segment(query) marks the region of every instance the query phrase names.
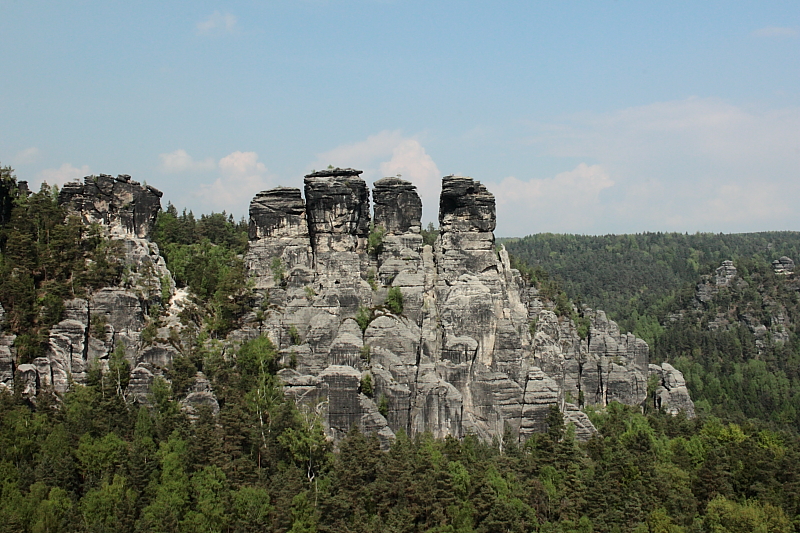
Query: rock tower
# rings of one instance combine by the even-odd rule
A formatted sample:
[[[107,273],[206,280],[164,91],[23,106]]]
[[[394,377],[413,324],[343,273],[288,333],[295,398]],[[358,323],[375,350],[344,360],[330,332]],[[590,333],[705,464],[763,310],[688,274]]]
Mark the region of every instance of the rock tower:
[[[257,194],[250,206],[250,246],[246,261],[261,295],[266,318],[258,333],[267,334],[278,346],[286,368],[280,372],[288,394],[322,412],[330,435],[338,439],[355,424],[365,431],[375,431],[387,444],[397,430],[411,434],[428,431],[437,436],[474,434],[487,440],[510,431],[521,439],[545,428],[549,405],[557,404],[582,439],[595,431],[580,405],[604,405],[613,400],[636,405],[645,400],[648,371],[648,346],[643,340],[624,334],[602,311],[585,311],[591,322],[588,336],[582,340],[570,318],[556,316],[511,266],[505,248],[496,249],[494,232],[496,217],[494,196],[479,182],[463,176],[444,176],[439,209],[440,232],[433,246],[423,244],[421,229],[421,202],[413,184],[397,178],[384,178],[373,183],[374,220],[370,216],[368,187],[356,169],[332,169],[305,176],[305,201],[299,189],[277,188]],[[402,292],[403,312],[393,312],[384,304],[389,290]]]

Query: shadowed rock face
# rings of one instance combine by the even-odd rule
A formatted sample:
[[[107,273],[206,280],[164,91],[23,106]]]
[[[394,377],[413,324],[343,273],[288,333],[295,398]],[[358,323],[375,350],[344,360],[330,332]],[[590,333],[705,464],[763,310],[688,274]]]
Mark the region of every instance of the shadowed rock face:
[[[312,239],[321,234],[348,235],[363,237],[368,235],[370,222],[369,191],[366,184],[358,175],[362,172],[351,169],[337,169],[317,172],[305,176],[305,194],[307,203],[308,223]]]
[[[374,212],[375,226],[382,226],[387,233],[400,234],[410,232],[419,234],[422,211],[422,204],[415,187],[412,183],[396,178],[388,177],[376,181],[373,186]]]
[[[251,203],[250,208],[249,239],[254,240],[267,237],[285,237],[308,236],[305,205],[299,188],[279,187],[258,193]]]
[[[492,232],[495,228],[496,223],[495,214],[495,200],[492,194],[480,183],[468,177],[454,176],[448,176],[442,179],[442,190],[440,199],[439,214],[440,230],[445,231],[461,231]]]
[[[102,174],[98,176],[89,176],[84,179],[84,183],[74,182],[65,184],[59,194],[59,204],[66,205],[78,213],[86,223],[99,222],[109,227],[114,234],[130,234],[140,238],[148,238],[154,225],[157,214],[161,208],[160,200],[162,192],[150,186],[143,186],[126,175],[115,177]]]

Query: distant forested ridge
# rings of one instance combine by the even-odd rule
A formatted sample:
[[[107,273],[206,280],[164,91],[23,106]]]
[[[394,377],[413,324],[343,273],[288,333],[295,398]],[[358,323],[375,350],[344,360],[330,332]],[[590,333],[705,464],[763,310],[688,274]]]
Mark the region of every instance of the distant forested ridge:
[[[515,257],[517,266],[530,277],[546,279],[554,294],[561,288],[575,301],[605,309],[625,329],[649,341],[652,362],[668,361],[683,372],[698,411],[741,422],[756,419],[800,429],[800,309],[800,280],[796,273],[776,272],[772,262],[783,257],[797,259],[800,255],[800,232],[766,232],[747,234],[703,234],[651,233],[632,235],[587,236],[542,234],[502,242]],[[724,261],[731,261],[730,266],[721,267]]]
[[[688,233],[650,233],[596,236],[543,233],[516,239],[498,239],[510,253],[529,267],[540,268],[556,281],[569,297],[592,307],[602,309],[624,329],[635,332],[637,316],[659,316],[677,297],[681,305],[681,290],[697,283],[700,275],[710,273],[725,260],[748,260],[757,258],[768,263],[783,256],[800,259],[800,232],[782,231],[738,234]],[[644,340],[654,340],[645,333]]]

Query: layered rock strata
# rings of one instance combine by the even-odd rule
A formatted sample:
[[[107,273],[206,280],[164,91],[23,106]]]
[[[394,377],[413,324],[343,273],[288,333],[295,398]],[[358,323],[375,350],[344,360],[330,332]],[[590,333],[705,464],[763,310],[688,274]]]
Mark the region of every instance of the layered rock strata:
[[[422,204],[413,184],[398,178],[383,178],[373,184],[374,218],[370,216],[370,194],[357,169],[330,169],[305,176],[304,190],[282,187],[258,193],[250,205],[249,248],[244,260],[254,281],[257,310],[250,325],[231,334],[228,342],[239,342],[257,335],[268,335],[280,350],[286,394],[323,416],[329,436],[337,440],[354,425],[378,435],[385,447],[398,431],[460,437],[471,433],[487,440],[510,432],[522,440],[545,429],[550,406],[557,405],[579,439],[588,439],[595,431],[581,407],[588,405],[606,406],[611,400],[637,406],[645,401],[648,372],[658,375],[659,387],[653,401],[666,410],[694,412],[680,372],[666,365],[648,367],[648,348],[645,342],[621,331],[602,311],[576,310],[590,320],[588,330],[580,333],[571,319],[560,315],[512,270],[507,251],[495,249],[495,199],[480,182],[462,176],[443,177],[439,213],[440,232],[434,246],[424,245],[421,233]],[[155,245],[149,239],[160,204],[160,192],[124,177],[98,176],[64,186],[58,199],[87,223],[96,223],[121,246],[127,270],[122,283],[67,302],[63,320],[51,329],[46,356],[14,368],[13,337],[0,335],[0,387],[16,387],[31,398],[42,388],[64,393],[72,380],[82,383],[91,364],[105,365],[112,351],[121,345],[133,369],[126,395],[130,401],[148,402],[151,384],[171,362],[177,350],[165,339],[181,324],[168,318],[157,329],[156,342],[143,339],[142,330],[153,325],[147,309],[169,295],[168,315],[177,316],[187,295],[177,290]],[[208,380],[199,373],[182,407],[193,417],[205,407],[215,413],[219,408]],[[718,273],[715,287],[731,281],[730,270]],[[402,295],[402,310],[397,303],[397,291]]]
[[[156,245],[149,238],[160,207],[161,192],[151,186],[143,186],[126,175],[115,177],[101,175],[86,177],[83,182],[66,183],[59,193],[58,203],[66,206],[69,214],[80,217],[84,223],[97,225],[105,236],[117,244],[125,269],[120,285],[91,291],[87,297],[67,300],[61,321],[51,328],[44,355],[14,369],[7,362],[10,343],[5,337],[0,337],[0,379],[8,388],[14,385],[8,374],[16,374],[16,380],[32,398],[42,388],[58,393],[65,393],[72,383],[84,383],[91,365],[105,366],[112,352],[120,346],[134,371],[131,378],[138,379],[147,374],[160,373],[171,361],[176,349],[167,343],[145,342],[141,333],[151,321],[147,310],[154,305],[162,305],[164,296],[174,293],[174,282]],[[132,397],[143,399],[147,393],[141,390]]]
[[[583,339],[570,319],[557,316],[532,288],[525,286],[504,249],[495,250],[495,199],[479,181],[454,175],[443,178],[439,215],[440,233],[434,246],[424,245],[420,231],[422,206],[413,184],[395,177],[374,182],[374,220],[370,220],[368,191],[357,170],[333,169],[305,176],[305,202],[298,189],[279,188],[257,194],[251,205],[250,248],[246,258],[268,313],[261,330],[275,342],[289,367],[281,372],[287,393],[323,415],[330,435],[335,439],[357,424],[362,430],[377,432],[385,444],[400,430],[410,434],[429,431],[436,436],[474,434],[489,440],[510,431],[521,439],[545,428],[549,406],[557,404],[580,438],[587,438],[595,431],[580,406],[618,402],[640,405],[647,394],[648,348],[645,342],[621,331],[602,311],[583,310],[592,325]],[[403,310],[399,313],[385,305],[389,290],[402,292]],[[678,404],[663,394],[665,403]]]

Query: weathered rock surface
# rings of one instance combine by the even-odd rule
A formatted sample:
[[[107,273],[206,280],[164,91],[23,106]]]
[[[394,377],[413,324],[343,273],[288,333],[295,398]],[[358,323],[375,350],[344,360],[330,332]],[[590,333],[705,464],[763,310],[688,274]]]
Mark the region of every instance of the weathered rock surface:
[[[684,379],[682,373],[667,363],[663,363],[660,365],[649,365],[650,373],[658,376],[659,380],[658,385],[653,398],[654,407],[658,409],[663,409],[668,413],[675,415],[681,410],[689,417],[694,417],[695,413],[694,409],[694,405],[691,399]]]
[[[197,417],[200,409],[207,408],[214,415],[218,414],[219,410],[219,404],[213,392],[210,382],[202,372],[198,372],[195,377],[193,386],[187,395],[181,402],[182,408],[187,411],[191,418]]]
[[[5,314],[4,308],[0,304],[0,392],[4,389],[13,389],[14,377],[15,370],[14,365],[13,343],[16,337],[12,335],[6,335],[3,330]]]
[[[383,227],[386,232],[392,234],[419,233],[422,213],[422,204],[415,187],[411,183],[397,178],[388,177],[375,181],[373,192],[375,225]]]
[[[523,283],[504,249],[495,249],[495,199],[481,183],[467,177],[443,177],[439,216],[440,232],[434,246],[425,246],[420,233],[422,206],[413,184],[398,178],[384,178],[374,183],[374,236],[367,184],[354,169],[330,169],[306,175],[304,190],[282,187],[258,193],[250,205],[249,248],[244,260],[255,283],[255,299],[261,313],[257,327],[251,325],[230,335],[231,343],[266,334],[276,345],[285,368],[279,372],[287,395],[323,418],[329,437],[339,439],[354,426],[377,435],[385,448],[400,430],[412,434],[428,431],[437,436],[474,434],[488,440],[510,431],[522,440],[545,428],[550,406],[557,405],[579,439],[587,439],[596,431],[581,408],[587,405],[605,406],[613,400],[637,406],[645,401],[648,372],[657,373],[662,384],[657,393],[658,404],[672,412],[694,412],[680,373],[668,365],[648,366],[648,347],[642,340],[622,332],[602,311],[576,310],[589,320],[588,330],[580,333],[571,318],[556,315],[552,305]],[[30,397],[43,387],[63,393],[72,380],[81,383],[90,364],[106,365],[112,351],[122,345],[132,368],[127,394],[128,401],[149,403],[151,386],[177,354],[174,336],[185,295],[176,289],[156,246],[147,239],[160,206],[158,190],[142,187],[128,177],[101,176],[65,186],[59,198],[87,223],[99,222],[108,234],[122,243],[128,273],[120,286],[103,288],[86,298],[68,301],[64,319],[51,329],[46,356],[14,369],[11,342],[0,333],[0,382],[12,387],[12,376]],[[182,406],[194,418],[201,408],[220,409],[207,379],[199,373]],[[161,305],[164,294],[172,296],[167,318],[156,324],[147,316],[150,305]],[[386,307],[390,289],[402,293],[402,313]],[[727,270],[718,275],[715,286],[733,279]]]
[[[160,205],[161,192],[151,186],[144,186],[124,175],[116,178],[106,175],[86,177],[83,182],[66,183],[59,193],[59,203],[67,206],[69,214],[79,216],[86,224],[98,224],[105,236],[119,243],[121,257],[126,269],[119,285],[92,291],[88,297],[66,301],[62,320],[50,329],[44,355],[14,370],[12,348],[13,339],[0,334],[0,380],[8,389],[14,386],[12,375],[27,394],[32,396],[42,389],[64,394],[73,383],[84,383],[89,369],[93,364],[105,369],[112,352],[120,346],[132,369],[128,399],[146,403],[154,376],[163,374],[163,369],[170,364],[177,350],[167,339],[170,331],[161,328],[156,339],[144,339],[142,333],[146,326],[158,326],[148,315],[149,307],[156,305],[167,305],[163,298],[175,294],[175,285],[156,244],[149,240]]]
[[[64,185],[59,194],[59,204],[66,204],[79,214],[86,223],[98,222],[108,227],[112,233],[121,235],[130,234],[140,238],[148,237],[153,227],[158,212],[161,208],[160,199],[163,193],[151,186],[143,186],[126,175],[120,175],[115,178],[109,175],[87,176],[83,183],[71,182]]]
[[[485,186],[468,177],[443,177],[439,217],[440,233],[434,246],[424,246],[420,231],[421,203],[413,185],[395,177],[374,182],[375,224],[383,238],[366,246],[370,223],[368,190],[355,169],[331,169],[305,176],[305,204],[298,189],[279,188],[257,194],[251,205],[250,248],[246,259],[257,288],[268,289],[270,312],[263,330],[278,346],[284,360],[294,360],[294,369],[280,371],[288,395],[323,415],[329,435],[337,440],[353,425],[377,433],[385,444],[399,429],[411,434],[428,431],[437,436],[474,434],[491,440],[509,429],[523,439],[545,428],[550,405],[557,405],[580,439],[587,439],[596,431],[580,407],[586,405],[606,406],[612,400],[634,405],[643,403],[647,392],[648,346],[643,340],[624,333],[601,311],[581,310],[590,321],[589,333],[582,339],[571,319],[557,316],[533,289],[525,287],[504,249],[494,249],[495,203]],[[403,312],[398,316],[383,307],[389,288],[399,288],[403,296]],[[369,308],[373,318],[359,327],[353,318]],[[666,403],[681,409],[678,388]],[[373,398],[360,390],[368,374]]]
[[[778,259],[772,262],[773,269],[776,274],[786,275],[793,274],[795,266],[794,261],[790,258],[786,256],[783,256]]]

